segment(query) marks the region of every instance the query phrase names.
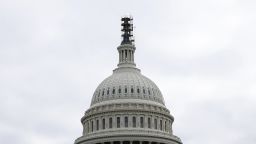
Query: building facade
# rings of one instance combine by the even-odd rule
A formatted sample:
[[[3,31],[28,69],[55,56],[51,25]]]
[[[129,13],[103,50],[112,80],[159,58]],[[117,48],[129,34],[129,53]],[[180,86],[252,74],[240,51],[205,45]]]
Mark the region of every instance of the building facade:
[[[81,120],[83,127],[83,135],[75,140],[75,144],[182,144],[181,140],[173,134],[172,125],[174,121],[174,117],[170,113],[170,112],[165,106],[164,99],[159,89],[154,82],[141,74],[140,69],[137,68],[134,59],[135,47],[133,37],[133,26],[131,17],[124,17],[121,19],[122,23],[122,35],[123,39],[120,46],[118,47],[119,59],[118,67],[113,70],[113,74],[107,78],[98,86],[93,95],[90,108],[85,113]]]

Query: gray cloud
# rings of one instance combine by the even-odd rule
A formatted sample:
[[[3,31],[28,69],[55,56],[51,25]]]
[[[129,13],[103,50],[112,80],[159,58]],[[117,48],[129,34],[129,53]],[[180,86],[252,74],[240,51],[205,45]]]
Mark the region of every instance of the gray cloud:
[[[127,13],[134,15],[136,43],[136,62],[142,73],[156,82],[164,95],[167,106],[175,117],[174,132],[181,137],[184,143],[191,144],[201,143],[236,144],[242,143],[253,144],[256,140],[254,134],[255,127],[253,124],[256,119],[255,110],[256,80],[255,53],[256,13],[254,1],[233,1],[229,0],[205,1],[200,0],[192,1],[116,1],[112,0],[106,1],[62,1],[58,0],[52,1],[11,0],[7,1],[0,1],[0,129],[0,143],[41,144],[71,143],[81,135],[82,129],[80,120],[85,110],[89,107],[92,94],[99,83],[111,73],[117,63],[117,53],[116,48],[120,43],[120,17]]]

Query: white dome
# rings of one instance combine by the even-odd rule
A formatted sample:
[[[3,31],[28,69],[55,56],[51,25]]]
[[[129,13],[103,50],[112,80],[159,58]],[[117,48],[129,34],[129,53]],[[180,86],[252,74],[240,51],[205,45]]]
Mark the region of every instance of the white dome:
[[[134,61],[134,56],[135,48],[132,31],[133,30],[132,23],[132,19],[128,17],[125,17],[121,19],[122,21],[122,35],[123,39],[120,46],[117,48],[119,55],[119,62],[116,69],[114,70],[112,75],[103,80],[96,89],[93,95],[90,108],[85,113],[81,120],[83,127],[83,135],[77,139],[76,138],[75,144],[182,144],[181,140],[173,134],[172,126],[174,119],[169,110],[165,106],[163,97],[159,89],[154,82],[141,74]]]
[[[105,103],[109,101],[113,102],[118,101],[118,102],[127,100],[135,101],[142,100],[147,101],[151,101],[159,104],[164,105],[164,100],[162,95],[159,89],[153,81],[146,77],[141,74],[139,69],[135,68],[127,67],[125,68],[119,68],[115,69],[112,75],[107,78],[99,85],[95,91],[91,102],[91,106],[97,104],[97,105]]]

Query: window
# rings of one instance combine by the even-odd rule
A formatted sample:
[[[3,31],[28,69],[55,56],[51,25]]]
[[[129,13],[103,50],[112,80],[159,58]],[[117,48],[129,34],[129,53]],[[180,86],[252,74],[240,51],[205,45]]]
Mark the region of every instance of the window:
[[[157,129],[157,119],[154,119],[154,128]]]
[[[96,130],[99,130],[99,120],[96,120]]]
[[[162,120],[160,120],[160,129],[161,131],[163,127],[162,126]]]
[[[150,90],[148,88],[148,93],[150,96]]]
[[[117,117],[117,128],[120,128],[120,117]]]
[[[125,93],[127,93],[127,88],[125,88]]]
[[[143,94],[145,94],[145,89],[143,87]]]
[[[140,93],[140,89],[138,87],[137,92],[138,93]]]
[[[136,117],[133,117],[133,127],[136,127]]]
[[[121,93],[121,88],[119,88],[118,92]]]
[[[140,117],[140,127],[143,128],[144,128],[144,118],[142,117]]]
[[[125,50],[125,59],[127,59],[127,50]]]
[[[102,129],[105,129],[105,119],[102,119]]]
[[[109,88],[107,91],[107,95],[109,95]]]
[[[125,120],[125,127],[128,127],[128,117],[126,115]]]
[[[102,92],[102,97],[104,94],[104,89]]]
[[[151,118],[148,118],[148,128],[151,128]]]
[[[113,88],[112,93],[113,94],[115,94],[115,88]]]
[[[112,128],[112,118],[109,118],[109,128]]]
[[[134,93],[134,90],[135,89],[131,88],[131,93]]]
[[[91,130],[93,133],[93,121],[91,121]]]
[[[165,121],[164,127],[165,127],[164,131],[167,131],[167,121]]]

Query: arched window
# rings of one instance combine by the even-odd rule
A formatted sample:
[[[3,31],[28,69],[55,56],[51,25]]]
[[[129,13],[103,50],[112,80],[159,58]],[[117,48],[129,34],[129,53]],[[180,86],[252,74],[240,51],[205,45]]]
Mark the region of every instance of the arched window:
[[[102,129],[105,129],[105,119],[103,117],[102,122]]]
[[[136,117],[134,115],[133,120],[133,127],[136,127]]]
[[[112,118],[113,117],[109,118],[109,128],[112,128]]]
[[[127,93],[127,88],[125,88],[125,93]]]
[[[148,128],[151,128],[151,118],[148,118]]]
[[[96,120],[96,130],[99,130],[99,120]]]
[[[125,120],[125,127],[128,127],[128,117],[126,115]]]
[[[143,128],[144,128],[144,117],[140,117],[140,127]]]
[[[154,119],[154,128],[157,129],[157,119]]]
[[[120,128],[120,117],[117,117],[117,128]]]

